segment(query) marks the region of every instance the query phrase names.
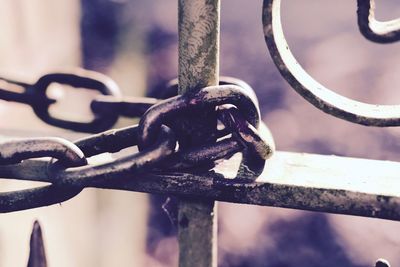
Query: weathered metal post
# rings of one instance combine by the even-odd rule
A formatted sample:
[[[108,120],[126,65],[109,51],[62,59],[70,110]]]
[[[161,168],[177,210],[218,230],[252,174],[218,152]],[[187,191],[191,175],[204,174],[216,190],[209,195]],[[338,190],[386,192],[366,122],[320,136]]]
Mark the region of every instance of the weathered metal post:
[[[194,92],[203,87],[218,84],[219,68],[219,39],[220,17],[220,0],[179,0],[179,94]],[[182,199],[179,206],[179,229],[178,233],[180,254],[179,255],[179,267],[217,267],[217,210],[215,201],[191,199]],[[188,126],[193,128],[184,130],[190,136],[188,144],[203,143],[210,139],[209,134],[210,127],[215,127],[215,118],[206,112],[194,115],[196,122],[187,124],[198,126]]]

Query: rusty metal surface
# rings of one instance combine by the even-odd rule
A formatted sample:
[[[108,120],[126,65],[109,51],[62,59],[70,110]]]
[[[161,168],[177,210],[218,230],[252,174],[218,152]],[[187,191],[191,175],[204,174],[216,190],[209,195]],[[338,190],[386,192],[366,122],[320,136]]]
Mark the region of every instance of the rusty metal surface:
[[[75,145],[61,138],[51,137],[46,138],[37,138],[17,139],[0,144],[0,165],[14,164],[18,163],[25,159],[45,157],[53,157],[58,159],[68,166],[81,166],[87,164],[84,153]]]
[[[198,95],[201,88],[209,86],[217,86],[219,82],[220,6],[220,0],[178,0],[178,37],[179,41],[178,56],[178,76],[179,94],[187,95],[194,94]],[[195,200],[190,198],[180,198],[178,217],[179,267],[217,267],[217,230],[218,226],[217,219],[217,207],[215,201],[208,199]],[[190,147],[197,144],[211,144],[218,138],[212,134],[217,125],[217,120],[214,108],[209,106],[200,111],[194,112],[191,116],[179,115],[174,118],[180,120],[182,136],[178,138],[182,147]]]
[[[161,125],[166,124],[167,121],[175,120],[178,115],[183,113],[204,111],[205,107],[209,109],[224,104],[232,104],[236,106],[245,114],[246,118],[254,127],[258,127],[260,119],[259,110],[256,102],[252,100],[251,95],[240,87],[235,85],[221,85],[217,86],[211,86],[203,88],[197,93],[189,97],[184,95],[171,98],[160,102],[149,109],[140,120],[140,146],[145,147],[152,143],[157,134]]]
[[[191,173],[173,172],[158,172],[134,174],[121,174],[118,179],[100,184],[88,184],[89,187],[103,188],[182,196],[204,198],[227,202],[289,208],[386,219],[400,221],[400,188],[398,176],[400,172],[400,162],[370,160],[332,156],[285,152],[277,152],[269,159],[263,174],[255,181],[249,183],[246,177],[236,176],[240,161],[239,159],[226,161],[217,166],[214,172]],[[54,179],[50,176],[39,176],[34,172],[29,172],[29,165],[33,162],[26,162],[26,167],[15,170],[14,177],[20,176],[30,180],[48,182]],[[5,172],[4,167],[0,167],[0,173]],[[46,169],[47,167],[44,163],[40,168]]]
[[[303,97],[317,108],[329,114],[348,121],[364,125],[385,127],[388,126],[400,126],[400,105],[384,105],[368,104],[350,99],[336,93],[332,90],[325,87],[308,74],[297,61],[290,50],[284,35],[281,22],[281,0],[264,0],[262,16],[265,38],[270,54],[276,66],[282,75],[291,86],[294,89]],[[363,3],[368,1],[359,0]]]
[[[272,154],[274,147],[272,136],[268,131],[259,131],[259,113],[257,102],[252,100],[252,95],[248,90],[236,85],[220,85],[202,88],[197,94],[178,96],[159,102],[148,110],[143,116],[138,126],[133,126],[115,130],[111,130],[84,138],[72,143],[66,140],[57,138],[45,138],[10,140],[0,143],[1,155],[3,162],[0,167],[0,177],[22,179],[46,179],[40,180],[53,184],[43,187],[11,192],[0,193],[0,212],[8,212],[54,204],[64,201],[76,195],[85,187],[117,182],[119,178],[156,169],[165,172],[186,170],[190,172],[196,172],[210,170],[219,161],[229,157],[238,152],[242,152],[243,156],[241,167],[241,174],[246,175],[249,180],[254,179],[261,171],[267,158]],[[215,128],[212,134],[217,141],[190,147],[181,146],[177,149],[177,144],[175,124],[171,124],[171,120],[176,119],[169,116],[184,111],[184,113],[201,112],[204,108],[208,110],[213,109],[215,114],[228,113],[219,120],[226,127],[222,129]],[[85,159],[107,152],[112,153],[139,144],[139,152],[98,164],[89,162]],[[59,161],[46,160],[42,161],[31,159],[44,156],[49,157],[57,157]]]
[[[219,108],[220,119],[227,128],[235,135],[239,137],[238,139],[242,142],[245,148],[243,152],[243,159],[240,168],[241,175],[249,177],[250,181],[256,179],[262,172],[264,168],[266,160],[272,156],[275,149],[274,141],[268,140],[268,136],[273,136],[270,134],[263,134],[248,122],[236,107],[227,105]]]
[[[24,161],[20,164],[6,165],[5,166],[14,166],[16,171],[21,171],[25,173],[32,173],[36,176],[47,176],[52,177],[49,181],[52,185],[17,191],[0,193],[0,211],[5,212],[27,209],[59,203],[75,196],[89,183],[98,182],[114,178],[123,173],[132,173],[150,167],[155,163],[161,161],[168,156],[174,151],[176,141],[171,131],[162,126],[159,137],[154,144],[142,152],[122,157],[113,161],[95,165],[88,164],[82,151],[75,145],[63,139],[62,144],[52,145],[59,139],[48,139],[44,138],[36,140],[32,139],[27,141],[36,143],[37,149],[33,152],[29,152],[31,147],[19,147],[20,143],[24,143],[26,141],[8,141],[1,146],[12,148],[19,153],[16,154],[18,160],[25,159],[30,156],[55,156],[54,150],[49,152],[49,148],[61,146],[67,154],[77,154],[73,156],[66,156],[59,158],[63,161]],[[108,148],[107,140],[107,136],[98,135],[99,142],[97,145],[104,145],[103,151]],[[93,144],[93,139],[88,137],[88,143],[81,139],[78,143],[85,149],[88,145]],[[124,138],[127,129],[122,129],[122,134],[118,135],[111,135],[113,140],[116,140],[115,136]],[[135,129],[130,128],[128,131],[133,131],[135,134]],[[64,169],[67,167],[77,166],[81,167],[70,168]],[[25,148],[29,153],[20,150]],[[23,164],[34,164],[29,167]],[[64,143],[70,143],[67,147]],[[2,176],[8,176],[5,172]],[[69,162],[65,162],[68,158]]]
[[[28,138],[28,139],[8,141],[0,145],[1,155],[1,162],[6,165],[18,163],[26,159],[42,157],[53,157],[65,166],[72,167],[76,167],[86,165],[87,161],[82,151],[75,145],[61,138]],[[48,205],[63,201],[75,196],[81,192],[82,188],[76,187],[60,187],[56,185],[46,185],[46,186],[23,190],[0,193],[0,204],[4,208],[4,211],[9,211],[17,209],[24,209],[33,208],[39,205]]]
[[[274,156],[270,159],[264,172],[255,182],[249,183],[241,181],[240,176],[233,179],[224,179],[224,175],[234,176],[233,171],[237,168],[238,162],[227,162],[225,166],[220,166],[219,172],[224,174],[213,173],[197,174],[172,173],[168,174],[143,174],[127,183],[123,183],[115,188],[127,190],[136,190],[144,192],[169,193],[179,195],[213,199],[221,201],[308,210],[396,220],[400,220],[400,192],[397,185],[399,181],[398,176],[400,164],[396,162],[388,162],[340,157],[283,152],[276,152]]]

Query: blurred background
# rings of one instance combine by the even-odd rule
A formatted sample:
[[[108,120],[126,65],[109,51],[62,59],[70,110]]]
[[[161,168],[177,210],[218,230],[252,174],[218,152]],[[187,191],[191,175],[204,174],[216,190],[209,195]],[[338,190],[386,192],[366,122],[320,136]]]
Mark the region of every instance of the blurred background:
[[[124,95],[158,95],[167,80],[177,77],[177,1],[91,0],[2,0],[0,6],[0,76],[34,83],[44,73],[82,67],[107,74],[119,84]],[[27,266],[29,235],[34,219],[39,219],[43,228],[49,266],[177,266],[177,249],[176,230],[162,210],[162,201],[146,194],[95,190],[86,190],[77,197],[60,205],[9,214],[0,215],[0,266]],[[219,266],[228,267],[262,266],[275,267],[302,266],[306,267],[339,266],[358,267],[371,266],[379,256],[388,259],[394,267],[400,265],[400,224],[389,221],[284,209],[219,203]],[[400,130],[396,128],[370,128],[349,123],[322,113],[295,93],[280,76],[270,58],[264,40],[261,21],[262,1],[222,0],[221,43],[221,74],[241,78],[250,84],[257,92],[264,121],[273,132],[278,150],[315,153],[400,161],[399,144]],[[366,102],[384,104],[400,103],[400,63],[399,44],[379,45],[365,40],[358,31],[356,17],[356,1],[340,0],[289,0],[282,3],[283,24],[289,44],[298,60],[310,74],[323,84],[341,94]],[[58,136],[74,140],[84,135],[48,126],[35,117],[30,108],[23,105],[0,101],[0,136]],[[92,95],[85,91],[85,97],[73,90],[62,90],[55,85],[51,93],[66,100],[53,107],[52,112],[74,118],[89,114],[88,104]],[[400,6],[396,0],[377,1],[377,18],[381,20],[393,19],[400,15]],[[16,188],[15,181],[0,181],[1,190],[5,191]],[[133,124],[133,120],[119,120],[117,127]],[[17,184],[28,187],[29,183]]]

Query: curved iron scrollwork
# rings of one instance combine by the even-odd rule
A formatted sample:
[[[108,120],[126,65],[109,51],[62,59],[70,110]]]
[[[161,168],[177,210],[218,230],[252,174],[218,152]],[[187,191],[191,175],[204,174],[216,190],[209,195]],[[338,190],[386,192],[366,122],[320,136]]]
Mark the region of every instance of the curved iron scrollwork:
[[[380,105],[364,103],[345,97],[334,92],[321,84],[308,74],[297,61],[290,50],[284,35],[281,22],[281,0],[264,0],[263,5],[263,22],[265,38],[269,51],[274,62],[281,74],[294,89],[309,102],[319,109],[329,114],[351,122],[368,126],[377,126],[381,127],[396,126],[400,126],[400,105]],[[377,42],[386,43],[396,41],[400,38],[400,22],[397,20],[385,22],[377,22],[373,16],[373,7],[374,1],[362,0],[358,0],[358,20],[361,32],[368,39]]]
[[[357,0],[358,9],[357,10],[358,24],[360,31],[365,38],[373,42],[382,43],[391,43],[400,40],[400,19],[396,19],[388,21],[379,21],[375,19],[374,11],[375,7],[375,0]]]

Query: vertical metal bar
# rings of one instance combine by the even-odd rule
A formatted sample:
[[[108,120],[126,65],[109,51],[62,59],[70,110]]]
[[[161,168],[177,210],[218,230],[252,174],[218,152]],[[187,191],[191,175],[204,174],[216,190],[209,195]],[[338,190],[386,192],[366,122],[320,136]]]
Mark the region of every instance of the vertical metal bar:
[[[179,93],[182,94],[188,91],[194,92],[205,86],[218,84],[219,70],[219,38],[220,16],[220,0],[179,0],[179,55]]]
[[[27,267],[46,267],[47,265],[44,244],[42,235],[42,231],[40,225],[38,221],[35,221],[33,225],[30,242],[30,252]]]
[[[179,30],[179,94],[195,92],[201,88],[206,86],[218,84],[219,68],[219,40],[220,18],[220,0],[179,0]],[[213,201],[189,199],[181,199],[179,206],[179,211],[178,215],[179,227],[178,233],[180,254],[179,255],[179,267],[217,267],[217,214],[216,203]],[[212,123],[201,125],[204,127],[196,127],[186,132],[191,135],[189,143],[204,142],[201,137],[203,132],[203,139],[207,133],[207,127],[214,126]],[[207,121],[207,110],[202,114],[197,114],[193,117],[201,117]],[[195,124],[192,120],[191,125]],[[202,133],[199,134],[198,128]],[[197,123],[201,120],[196,120]]]

